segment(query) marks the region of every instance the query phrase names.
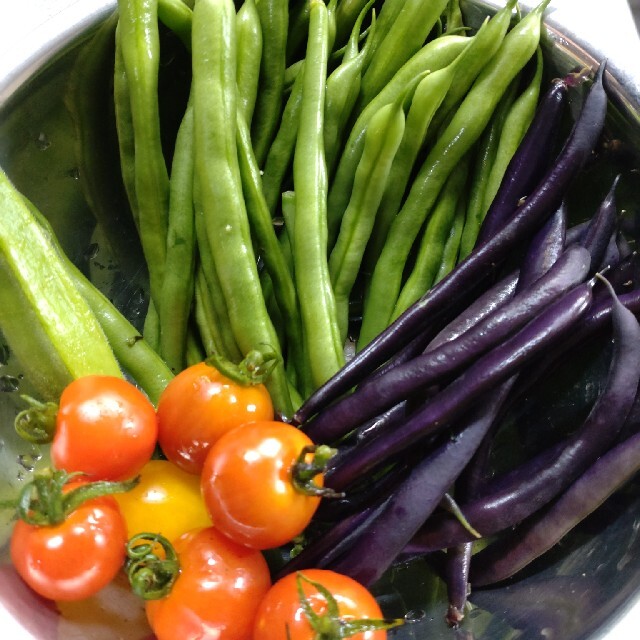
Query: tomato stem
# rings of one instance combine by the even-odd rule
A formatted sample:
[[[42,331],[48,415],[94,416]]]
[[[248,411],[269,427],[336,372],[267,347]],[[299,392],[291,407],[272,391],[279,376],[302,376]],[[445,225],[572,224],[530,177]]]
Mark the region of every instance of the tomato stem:
[[[19,412],[14,421],[14,427],[17,434],[26,441],[36,444],[46,444],[51,442],[55,433],[58,408],[57,403],[51,402],[41,402],[27,395],[21,395],[21,397],[28,405],[28,407]]]
[[[128,541],[126,549],[127,559],[125,565],[125,570],[134,593],[145,600],[159,599],[168,595],[179,574],[180,566],[177,554],[171,543],[161,534],[144,532],[134,536]],[[162,556],[157,554],[158,546],[162,549]]]
[[[63,470],[48,470],[35,476],[33,480],[24,486],[19,496],[17,504],[17,513],[18,517],[29,524],[36,526],[51,526],[59,524],[65,520],[67,516],[86,501],[104,496],[128,491],[138,483],[138,478],[124,482],[97,481],[82,484],[68,491],[64,491],[65,485],[83,474],[79,473],[70,474]]]
[[[256,349],[249,352],[239,364],[234,363],[217,353],[213,353],[206,358],[206,363],[214,367],[222,374],[240,385],[247,386],[262,384],[266,381],[274,369],[280,363],[280,358],[275,351],[270,348],[268,350],[262,351]]]
[[[292,469],[292,481],[296,489],[305,494],[313,496],[336,498],[344,497],[344,493],[335,491],[331,488],[322,486],[315,482],[315,478],[324,472],[330,459],[336,454],[336,450],[326,445],[309,445],[302,449],[298,458]]]
[[[370,631],[387,630],[405,624],[405,619],[355,619],[345,620],[340,617],[338,604],[334,596],[328,589],[318,582],[310,579],[299,571],[296,576],[298,594],[302,608],[315,634],[314,640],[339,640]],[[313,586],[326,601],[326,613],[320,614],[315,612],[303,588],[303,581]]]

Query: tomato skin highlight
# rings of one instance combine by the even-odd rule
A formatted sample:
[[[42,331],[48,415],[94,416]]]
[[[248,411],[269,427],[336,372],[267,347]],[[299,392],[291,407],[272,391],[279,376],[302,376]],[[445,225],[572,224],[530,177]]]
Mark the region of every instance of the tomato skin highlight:
[[[73,381],[64,389],[60,399],[55,432],[51,447],[51,458],[55,467],[70,472],[83,472],[92,480],[123,480],[133,478],[152,456],[157,440],[157,421],[154,407],[142,392],[132,384],[121,378],[95,375],[82,377]]]
[[[138,484],[131,490],[114,496],[119,506],[126,523],[129,537],[145,532],[161,534],[171,542],[187,531],[210,526],[211,522],[201,495],[199,478],[184,471],[169,461],[153,459],[149,461],[140,471]]]
[[[189,473],[200,474],[208,451],[215,442],[226,432],[244,423],[259,420],[272,420],[274,416],[273,404],[264,384],[242,385],[221,374],[217,369],[203,362],[188,367],[171,380],[161,395],[158,404],[159,444],[167,458]]]
[[[81,600],[92,596],[108,584],[118,573],[124,563],[127,534],[124,520],[114,499],[109,496],[89,500],[82,504],[59,525],[49,526],[33,526],[21,520],[17,521],[13,530],[10,546],[11,559],[17,572],[32,589],[45,598],[61,601]]]
[[[203,497],[214,525],[232,539],[251,548],[264,550],[285,544],[301,533],[309,523],[319,504],[321,498],[300,493],[291,482],[291,471],[304,447],[312,445],[311,439],[291,425],[275,421],[262,421],[243,425],[227,433],[216,442],[207,456],[201,477]]]
[[[175,541],[174,546],[180,561],[181,571],[169,595],[159,600],[148,600],[145,605],[148,620],[158,640],[246,640],[250,638],[257,607],[271,585],[267,563],[261,553],[236,544],[212,527],[187,532]]]
[[[252,640],[315,640],[317,636],[310,624],[300,602],[297,584],[297,574],[293,573],[280,579],[274,584],[260,604],[255,621]],[[382,619],[383,615],[377,602],[373,596],[363,585],[344,575],[329,570],[309,569],[301,572],[306,578],[322,585],[331,592],[338,605],[339,617],[344,620],[375,619]],[[303,580],[302,584],[303,590],[314,611],[320,615],[326,612],[326,600],[312,585]],[[362,632],[352,636],[350,640],[386,640],[387,632],[383,630]]]

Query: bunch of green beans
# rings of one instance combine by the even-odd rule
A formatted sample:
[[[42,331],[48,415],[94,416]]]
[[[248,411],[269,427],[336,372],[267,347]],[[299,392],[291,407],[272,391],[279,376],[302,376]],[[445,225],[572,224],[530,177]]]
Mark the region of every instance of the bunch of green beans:
[[[544,71],[539,47],[542,16],[548,0],[522,18],[512,0],[475,30],[466,24],[458,0],[303,0],[119,0],[115,34],[114,99],[122,178],[149,271],[150,295],[144,336],[174,372],[211,354],[237,362],[255,348],[270,353],[278,363],[267,381],[278,413],[286,419],[299,403],[342,367],[350,345],[364,346],[472,250],[478,230],[508,163],[534,115]],[[181,74],[189,79],[180,125],[173,129],[161,110],[163,74]],[[170,48],[180,47],[183,55],[171,57]]]

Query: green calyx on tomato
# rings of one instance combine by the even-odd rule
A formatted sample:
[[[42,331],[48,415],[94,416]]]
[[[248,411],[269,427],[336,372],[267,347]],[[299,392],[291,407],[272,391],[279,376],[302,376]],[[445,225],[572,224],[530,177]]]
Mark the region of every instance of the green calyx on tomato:
[[[329,461],[336,453],[336,449],[330,447],[326,445],[312,445],[306,446],[302,449],[298,458],[292,469],[292,482],[296,490],[307,495],[320,497],[337,498],[344,497],[344,493],[335,491],[328,487],[321,486],[315,482],[315,478],[326,470]],[[309,459],[310,454],[313,456]]]
[[[314,640],[339,640],[352,637],[358,634],[370,631],[378,631],[387,630],[404,624],[404,619],[344,619],[340,617],[338,603],[332,593],[320,583],[309,578],[301,573],[296,573],[296,579],[297,589],[301,605],[310,625],[316,634]],[[326,611],[321,614],[315,612],[303,588],[303,580],[314,587],[322,596],[326,602]]]
[[[123,482],[107,481],[101,481],[81,483],[65,492],[65,485],[72,481],[76,482],[83,475],[78,473],[70,474],[63,470],[50,470],[36,476],[32,481],[24,486],[19,496],[17,504],[17,513],[19,518],[28,524],[35,526],[53,526],[61,523],[82,504],[89,500],[130,490],[138,483],[137,478]]]
[[[276,352],[270,348],[264,351],[256,350],[249,351],[242,361],[237,364],[232,362],[218,354],[214,353],[208,356],[205,361],[209,365],[215,367],[218,371],[231,380],[241,385],[250,385],[263,384],[268,378],[274,369],[280,362],[280,358]]]
[[[131,537],[126,547],[126,554],[125,571],[134,593],[145,600],[152,600],[162,598],[169,594],[173,585],[179,574],[180,566],[177,554],[172,544],[163,535],[151,533],[140,533]],[[159,545],[163,551],[161,556],[156,553]]]
[[[20,396],[29,406],[18,413],[14,421],[14,427],[17,434],[26,441],[36,444],[46,444],[51,442],[54,436],[56,427],[56,418],[58,410],[58,404],[54,402],[41,402],[27,395]]]

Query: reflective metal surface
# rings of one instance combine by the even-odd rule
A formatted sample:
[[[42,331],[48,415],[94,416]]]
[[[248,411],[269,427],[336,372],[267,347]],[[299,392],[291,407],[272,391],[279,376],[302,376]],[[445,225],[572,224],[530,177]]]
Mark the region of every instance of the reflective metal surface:
[[[137,278],[135,246],[116,258],[107,250],[109,231],[97,225],[82,187],[83,167],[78,163],[77,100],[73,96],[74,67],[115,5],[115,0],[25,0],[3,9],[0,24],[0,162],[18,186],[49,216],[68,253],[107,290],[120,294],[123,308],[136,319],[136,287],[114,286],[114,279],[122,275],[129,286]],[[570,640],[617,640],[638,637],[640,618],[640,486],[636,483],[616,496],[525,577],[499,588],[480,591],[471,597],[475,608],[462,632],[454,634],[443,623],[441,594],[433,592],[430,569],[422,562],[398,569],[378,588],[384,605],[395,614],[408,610],[421,621],[391,636],[398,640],[473,640],[523,639]],[[627,141],[640,150],[640,45],[628,5],[622,0],[609,0],[605,8],[600,0],[554,0],[546,15],[545,52],[559,73],[608,58],[607,84],[612,98],[612,126]],[[35,597],[15,576],[7,563],[6,544],[11,525],[5,512],[0,512],[0,627],[10,640],[116,640],[143,640],[149,636],[141,604],[127,595],[124,585],[113,585],[88,604],[54,607]],[[47,462],[41,452],[15,438],[11,426],[18,402],[13,387],[28,391],[27,381],[20,380],[17,364],[0,362],[0,500],[14,495],[25,478]],[[109,108],[106,102],[98,139],[106,144],[97,153],[105,162],[104,183],[113,186],[113,197],[102,204],[116,216],[122,205],[108,171]],[[471,21],[504,3],[479,0],[460,0]],[[105,78],[94,78],[95,83],[86,90],[98,94],[106,89]],[[524,11],[536,3],[522,2]]]

